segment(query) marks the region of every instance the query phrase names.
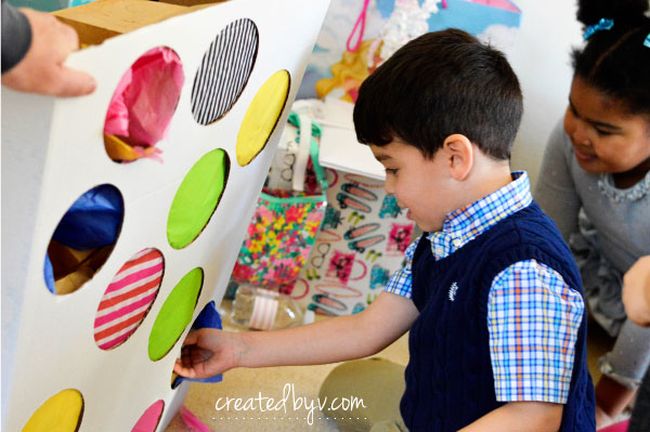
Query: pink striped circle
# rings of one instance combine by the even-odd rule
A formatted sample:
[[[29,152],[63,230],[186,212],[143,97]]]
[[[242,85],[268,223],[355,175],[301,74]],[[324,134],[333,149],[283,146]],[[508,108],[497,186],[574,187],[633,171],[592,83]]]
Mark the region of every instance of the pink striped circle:
[[[94,339],[100,349],[106,350],[113,349],[125,342],[137,329],[148,313],[157,295],[162,281],[164,270],[164,259],[161,252],[153,248],[148,248],[139,252],[123,265],[114,277],[104,294],[98,308],[94,324]]]

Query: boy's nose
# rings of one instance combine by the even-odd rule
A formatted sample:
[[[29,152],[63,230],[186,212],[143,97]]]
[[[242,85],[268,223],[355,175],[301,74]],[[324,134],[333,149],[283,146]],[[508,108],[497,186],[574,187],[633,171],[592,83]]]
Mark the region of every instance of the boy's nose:
[[[394,195],[394,189],[393,182],[390,175],[389,177],[387,174],[384,184],[384,191],[389,195]]]

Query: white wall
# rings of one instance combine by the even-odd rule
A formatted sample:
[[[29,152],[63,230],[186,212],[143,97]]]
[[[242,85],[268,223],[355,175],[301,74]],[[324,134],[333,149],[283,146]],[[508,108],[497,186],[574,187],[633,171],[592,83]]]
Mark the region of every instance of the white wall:
[[[564,113],[567,103],[572,74],[569,55],[571,47],[581,44],[581,28],[575,17],[576,7],[576,0],[514,0],[522,11],[521,26],[514,45],[505,52],[520,80],[524,96],[524,115],[520,130],[514,146],[513,157],[513,168],[527,170],[533,182],[537,179],[542,156],[548,135]]]

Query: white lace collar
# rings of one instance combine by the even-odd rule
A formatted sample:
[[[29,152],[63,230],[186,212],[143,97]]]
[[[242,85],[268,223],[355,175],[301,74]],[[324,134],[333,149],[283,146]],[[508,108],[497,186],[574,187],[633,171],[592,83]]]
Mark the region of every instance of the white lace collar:
[[[616,187],[611,174],[605,173],[601,174],[598,183],[599,188],[602,193],[615,202],[619,203],[625,201],[629,201],[633,202],[641,199],[650,191],[650,170],[644,178],[631,187],[630,188],[622,189]]]

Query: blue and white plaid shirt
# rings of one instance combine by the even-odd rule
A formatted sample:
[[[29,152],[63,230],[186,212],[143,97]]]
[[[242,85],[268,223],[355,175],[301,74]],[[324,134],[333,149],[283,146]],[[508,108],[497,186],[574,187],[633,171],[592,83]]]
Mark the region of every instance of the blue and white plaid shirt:
[[[489,292],[487,322],[492,366],[497,400],[502,402],[525,401],[540,401],[564,404],[567,400],[575,352],[575,344],[584,309],[584,304],[581,295],[566,284],[560,274],[546,265],[533,260],[524,260],[507,267],[494,278]],[[438,260],[448,256],[504,218],[528,206],[532,201],[528,177],[526,172],[513,172],[513,181],[495,192],[463,208],[448,214],[440,231],[429,234],[433,256]],[[410,298],[412,281],[411,264],[417,244],[417,240],[405,251],[405,261],[401,269],[394,273],[386,287],[387,292]]]

